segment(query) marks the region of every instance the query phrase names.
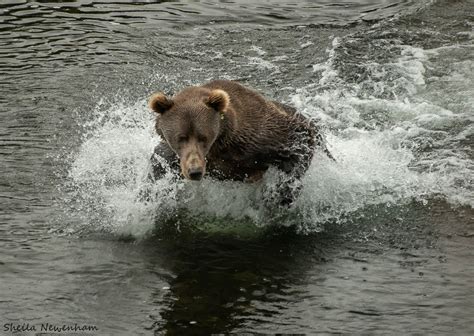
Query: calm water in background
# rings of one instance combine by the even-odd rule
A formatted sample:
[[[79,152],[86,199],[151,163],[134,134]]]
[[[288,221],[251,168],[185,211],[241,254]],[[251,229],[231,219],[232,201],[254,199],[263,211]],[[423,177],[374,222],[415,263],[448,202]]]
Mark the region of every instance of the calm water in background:
[[[8,0],[0,3],[0,335],[5,323],[96,324],[100,335],[193,335],[217,333],[410,334],[468,335],[474,333],[473,170],[473,124],[474,88],[473,1],[320,1],[211,2],[29,1]],[[138,201],[151,151],[159,140],[153,133],[153,117],[146,108],[146,98],[155,90],[171,92],[215,78],[237,79],[272,97],[292,104],[307,115],[319,119],[336,163],[317,155],[305,179],[303,195],[292,211],[269,215],[260,208],[259,187],[205,180],[199,184],[163,182],[153,186],[156,198],[147,204]],[[263,183],[274,185],[275,174],[269,173]]]

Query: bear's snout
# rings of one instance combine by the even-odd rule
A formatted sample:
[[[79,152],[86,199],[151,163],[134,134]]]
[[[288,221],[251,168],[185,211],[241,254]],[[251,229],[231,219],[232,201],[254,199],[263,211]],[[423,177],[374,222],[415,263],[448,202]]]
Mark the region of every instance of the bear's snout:
[[[197,167],[193,168],[190,168],[188,171],[189,178],[192,180],[200,180],[203,176],[203,171],[201,168]]]
[[[184,160],[182,160],[181,164],[182,174],[187,178],[191,180],[201,180],[205,173],[205,160],[196,152],[192,152],[184,156]]]

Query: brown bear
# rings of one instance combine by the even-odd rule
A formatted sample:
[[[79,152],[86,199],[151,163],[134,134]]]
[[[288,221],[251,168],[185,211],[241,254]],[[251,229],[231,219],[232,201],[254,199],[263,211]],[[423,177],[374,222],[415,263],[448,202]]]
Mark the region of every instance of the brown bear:
[[[170,99],[162,93],[153,94],[149,101],[149,106],[156,114],[156,131],[164,141],[156,147],[151,160],[153,178],[158,179],[165,174],[166,168],[163,164],[163,159],[171,169],[178,171],[186,178],[192,180],[200,180],[206,173],[215,179],[253,182],[258,180],[269,167],[273,166],[287,174],[290,178],[280,188],[278,203],[287,205],[292,203],[300,188],[295,188],[292,182],[300,180],[309,167],[316,147],[320,146],[327,152],[317,128],[314,122],[297,113],[294,108],[265,98],[258,93],[234,81],[216,80],[203,85],[186,88]]]

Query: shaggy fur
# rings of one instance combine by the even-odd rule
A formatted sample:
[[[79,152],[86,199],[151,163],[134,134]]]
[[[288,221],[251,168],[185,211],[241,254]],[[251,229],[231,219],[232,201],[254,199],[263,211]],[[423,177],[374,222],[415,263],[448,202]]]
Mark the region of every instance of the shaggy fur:
[[[257,181],[270,166],[274,166],[291,176],[293,180],[299,180],[309,167],[315,149],[318,145],[323,146],[321,137],[314,123],[288,106],[268,100],[258,93],[245,87],[234,81],[218,80],[199,86],[184,89],[171,99],[160,93],[151,96],[149,103],[150,108],[157,113],[156,128],[158,134],[167,142],[158,145],[154,153],[166,160],[173,170],[180,166],[182,175],[190,179],[199,179],[207,172],[212,177],[225,180],[250,181]],[[160,178],[165,171],[156,156],[152,156],[153,178]],[[283,204],[290,204],[296,195],[292,195],[288,186],[281,186],[282,196],[279,202]]]

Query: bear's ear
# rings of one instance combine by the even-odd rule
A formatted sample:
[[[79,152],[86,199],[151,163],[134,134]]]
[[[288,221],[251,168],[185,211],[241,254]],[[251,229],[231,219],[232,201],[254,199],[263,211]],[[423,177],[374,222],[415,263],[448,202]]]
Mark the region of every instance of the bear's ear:
[[[173,101],[165,96],[163,93],[159,92],[152,95],[149,100],[148,104],[150,108],[151,109],[155,112],[161,114],[162,114],[168,110],[173,106]]]
[[[230,102],[230,98],[228,94],[224,91],[219,89],[214,89],[210,94],[208,98],[206,99],[205,103],[210,107],[219,112],[224,112],[227,108],[228,107]]]

